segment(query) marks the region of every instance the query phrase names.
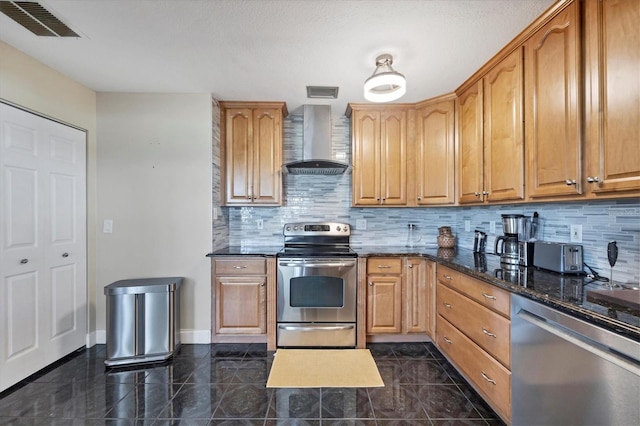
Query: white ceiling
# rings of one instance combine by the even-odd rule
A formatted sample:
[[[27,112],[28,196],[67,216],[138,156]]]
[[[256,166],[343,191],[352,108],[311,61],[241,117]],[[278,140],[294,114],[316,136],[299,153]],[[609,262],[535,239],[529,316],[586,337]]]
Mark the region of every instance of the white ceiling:
[[[79,34],[82,38],[37,37],[0,13],[0,39],[97,92],[145,92],[210,93],[219,100],[286,101],[290,112],[305,103],[331,104],[335,113],[342,114],[348,102],[364,102],[362,83],[374,71],[376,55],[390,52],[394,58],[394,68],[407,77],[407,94],[397,102],[415,102],[452,91],[555,1],[551,0],[47,0],[39,2]],[[338,100],[306,99],[306,85],[339,86]]]

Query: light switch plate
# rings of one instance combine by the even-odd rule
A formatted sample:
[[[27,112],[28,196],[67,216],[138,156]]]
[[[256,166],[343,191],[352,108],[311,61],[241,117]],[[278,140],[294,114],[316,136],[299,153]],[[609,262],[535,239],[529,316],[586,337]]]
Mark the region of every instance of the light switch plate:
[[[113,231],[113,221],[111,220],[105,219],[103,223],[103,233],[108,234],[112,233]]]

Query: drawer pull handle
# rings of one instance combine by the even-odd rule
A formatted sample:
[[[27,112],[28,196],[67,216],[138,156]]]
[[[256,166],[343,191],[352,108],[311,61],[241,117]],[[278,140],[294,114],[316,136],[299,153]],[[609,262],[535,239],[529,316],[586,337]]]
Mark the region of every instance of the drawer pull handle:
[[[497,338],[497,335],[492,333],[488,331],[483,327],[482,328],[482,332],[486,335],[490,337]]]
[[[452,280],[452,277],[448,275],[445,274],[443,275],[445,279],[450,280]]]
[[[246,266],[238,265],[232,267],[235,269],[246,269]]]
[[[446,302],[443,302],[443,304],[446,308],[451,309],[452,307],[452,305]]]
[[[377,267],[380,269],[387,269],[391,268],[391,266],[385,265],[378,265]]]
[[[482,376],[485,380],[493,385],[496,385],[496,382],[497,381],[493,380],[486,375],[484,371],[482,371],[481,374]]]
[[[446,343],[451,344],[452,344],[452,341],[445,336],[443,336],[443,339]]]
[[[482,296],[488,299],[495,300],[496,300],[496,297],[488,294],[484,292],[482,292]]]

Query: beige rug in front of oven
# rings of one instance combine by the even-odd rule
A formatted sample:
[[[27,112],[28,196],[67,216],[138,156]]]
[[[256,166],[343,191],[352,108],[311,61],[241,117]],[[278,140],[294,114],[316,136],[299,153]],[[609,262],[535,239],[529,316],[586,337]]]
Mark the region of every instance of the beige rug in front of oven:
[[[274,359],[266,386],[268,388],[314,388],[337,387],[385,387],[374,360],[368,349],[278,349],[274,355]]]

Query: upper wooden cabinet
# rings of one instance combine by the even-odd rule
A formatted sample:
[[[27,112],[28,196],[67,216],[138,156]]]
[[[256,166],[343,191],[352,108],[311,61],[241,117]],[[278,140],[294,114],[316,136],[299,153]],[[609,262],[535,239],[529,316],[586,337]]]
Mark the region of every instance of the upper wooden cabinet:
[[[483,80],[484,109],[484,192],[488,201],[497,201],[520,200],[524,199],[524,141],[523,116],[523,58],[522,49],[518,48],[489,71]]]
[[[483,81],[480,80],[459,95],[457,102],[457,122],[458,130],[457,159],[458,181],[458,200],[459,204],[477,203],[482,202],[484,197],[484,158],[483,149],[484,145],[483,132]]]
[[[486,75],[475,84],[468,87],[460,94],[458,102],[458,132],[459,204],[498,201],[515,201],[524,199],[524,163],[523,104],[523,58],[522,49],[518,48],[488,71]]]
[[[440,98],[424,102],[416,105],[416,135],[415,146],[411,151],[410,157],[415,161],[415,205],[450,204],[456,202],[454,193],[455,187],[455,152],[454,95],[446,95]]]
[[[220,102],[221,108],[222,154],[223,198],[226,205],[267,205],[276,206],[281,205],[282,194],[281,176],[282,154],[282,120],[287,114],[285,103],[264,103]]]
[[[637,196],[640,189],[640,2],[636,0],[586,0],[585,5],[585,65],[586,86],[585,95],[587,130],[586,140],[587,156],[586,189],[591,197],[620,196]]]
[[[582,193],[582,156],[580,84],[580,61],[581,55],[579,1],[572,3],[536,32],[525,44],[525,111],[527,158],[527,195],[532,198],[555,196],[568,196]]]
[[[407,204],[406,184],[407,176],[407,107],[403,105],[389,105],[384,107],[352,104],[350,107],[352,111],[353,155],[353,163],[352,186],[353,198],[352,202],[354,206],[401,206]]]

